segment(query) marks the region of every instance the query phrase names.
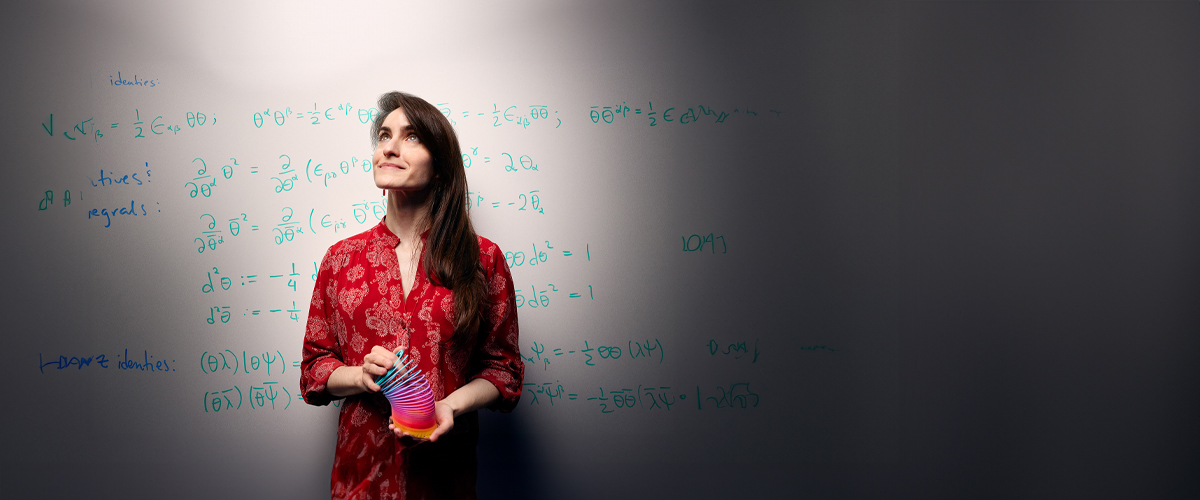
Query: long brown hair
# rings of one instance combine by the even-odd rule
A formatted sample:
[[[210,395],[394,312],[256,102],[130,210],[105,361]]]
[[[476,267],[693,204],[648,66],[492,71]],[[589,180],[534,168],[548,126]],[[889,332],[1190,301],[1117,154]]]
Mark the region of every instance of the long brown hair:
[[[433,283],[453,291],[455,298],[455,331],[451,339],[455,345],[463,341],[463,334],[467,334],[467,338],[479,328],[482,303],[487,299],[477,237],[467,211],[467,181],[458,139],[448,119],[427,101],[407,93],[394,91],[382,95],[378,102],[379,112],[370,131],[373,145],[378,142],[378,135],[385,117],[397,109],[402,109],[418,139],[431,154],[433,173],[430,196],[428,219],[424,222],[429,231],[424,251],[426,277]]]

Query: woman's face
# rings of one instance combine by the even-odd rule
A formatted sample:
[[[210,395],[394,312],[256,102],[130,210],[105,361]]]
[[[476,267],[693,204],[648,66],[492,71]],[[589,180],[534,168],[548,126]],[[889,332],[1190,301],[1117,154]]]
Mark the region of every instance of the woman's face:
[[[373,175],[376,186],[383,189],[417,192],[427,189],[433,176],[431,154],[416,136],[402,108],[398,108],[385,117],[379,132],[377,145],[373,155]]]

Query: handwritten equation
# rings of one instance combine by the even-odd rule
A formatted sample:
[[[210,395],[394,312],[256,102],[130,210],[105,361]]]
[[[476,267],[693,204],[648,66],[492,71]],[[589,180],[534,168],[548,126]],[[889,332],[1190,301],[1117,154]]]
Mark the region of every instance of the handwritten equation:
[[[312,106],[300,105],[294,108],[287,106],[273,110],[269,107],[265,107],[258,111],[253,112],[251,119],[256,129],[261,129],[265,126],[283,127],[289,125],[321,125],[339,121],[350,124],[358,123],[360,125],[372,123],[379,114],[379,109],[372,107],[362,107],[356,108],[348,102],[334,104],[313,102]]]
[[[191,242],[197,245],[197,253],[202,254],[207,250],[214,251],[225,242],[226,227],[231,237],[237,237],[247,232],[252,233],[265,229],[264,233],[278,246],[293,241],[298,237],[304,235],[305,227],[301,219],[295,219],[295,210],[290,207],[281,207],[278,222],[274,222],[263,228],[256,224],[250,224],[249,214],[242,212],[234,217],[218,219],[215,215],[206,213],[200,215],[201,229]],[[312,228],[310,216],[309,227]]]
[[[268,351],[260,353],[249,354],[244,350],[240,351],[241,356],[229,349],[214,351],[204,351],[200,356],[200,367],[203,374],[215,374],[227,372],[233,376],[240,372],[247,375],[258,372],[264,372],[270,377],[273,366],[279,376],[286,373],[287,363],[281,351],[277,350],[273,353]],[[293,361],[293,367],[300,367],[300,361]]]
[[[241,165],[236,157],[230,157],[219,170],[209,171],[208,161],[198,156],[190,161],[196,169],[196,176],[182,184],[188,198],[211,197],[220,180],[232,181],[240,170],[247,170],[251,176],[263,178],[260,188],[269,193],[280,194],[293,191],[299,184],[302,179],[309,185],[318,185],[329,188],[330,183],[360,170],[365,173],[369,173],[371,169],[370,159],[353,156],[336,164],[326,164],[311,158],[303,159],[303,165],[293,165],[293,158],[287,154],[280,154],[276,159],[280,166],[265,170],[270,170],[269,175],[259,176],[261,164]]]
[[[525,251],[505,251],[506,263],[510,269],[526,266],[531,267],[547,263],[552,256],[557,259],[561,253],[561,258],[582,257],[587,261],[591,261],[590,243],[585,243],[584,252],[576,253],[577,249],[569,250],[561,248],[557,249],[550,244],[549,240],[541,240],[545,243],[539,248],[538,243],[530,243],[530,251],[527,255]]]
[[[696,106],[666,105],[660,104],[657,111],[652,101],[646,101],[645,108],[636,103],[633,108],[625,101],[618,104],[589,106],[588,115],[592,124],[609,124],[634,119],[645,119],[645,125],[652,127],[664,124],[686,125],[699,123],[718,124],[729,123],[730,118],[737,120],[757,119],[760,115],[760,111],[749,107],[735,108],[731,111],[720,109],[702,104]],[[766,116],[780,117],[784,111],[773,109],[765,109],[762,114]]]
[[[246,286],[265,281],[279,280],[282,284],[284,278],[288,279],[284,287],[290,288],[293,292],[297,291],[298,281],[300,274],[296,270],[296,263],[291,263],[289,272],[281,272],[277,274],[248,274],[236,275],[240,286]],[[212,267],[210,271],[206,271],[206,279],[202,280],[200,288],[202,293],[207,294],[212,293],[219,294],[224,291],[228,291],[232,288],[235,281],[231,276],[221,274],[217,267]],[[216,275],[216,281],[213,280]]]
[[[203,399],[204,413],[210,413],[231,412],[243,409],[243,405],[250,410],[288,410],[294,397],[287,386],[275,381],[267,381],[257,385],[243,386],[235,386],[225,389],[215,389],[204,393]]]
[[[281,315],[286,312],[287,317],[295,322],[299,322],[301,310],[296,307],[295,301],[291,301],[291,308],[286,307],[257,309],[244,308],[242,316],[247,317],[261,316],[279,313]],[[204,321],[209,325],[217,325],[228,324],[231,320],[233,316],[232,306],[226,305],[216,305],[208,307],[205,313]]]
[[[515,300],[519,309],[525,307],[534,309],[551,307],[551,294],[556,294],[566,290],[561,290],[552,283],[547,283],[545,286],[531,285],[527,288],[515,289]],[[567,292],[567,299],[583,299],[594,300],[594,289],[592,285],[587,285],[586,293],[582,288]]]
[[[502,152],[496,156],[479,156],[479,147],[470,147],[468,153],[462,153],[464,167],[469,169],[473,166],[485,167],[490,166],[497,168],[501,168],[506,172],[514,173],[519,172],[540,172],[539,164],[535,162],[531,156],[523,154],[516,156],[508,152]]]
[[[467,197],[468,209],[477,208],[490,208],[494,209],[505,208],[511,208],[521,212],[545,214],[545,207],[541,200],[541,190],[532,190],[525,193],[520,193],[513,197],[505,197],[489,199],[484,197],[481,191],[469,191]]]
[[[437,103],[437,107],[449,120],[453,126],[457,126],[459,120],[469,123],[478,122],[482,125],[494,128],[505,126],[512,128],[519,127],[523,130],[536,129],[556,129],[562,126],[562,122],[557,110],[551,109],[548,105],[538,104],[508,104],[492,103],[491,109],[483,108],[460,108],[456,110],[451,107],[450,103]]]
[[[46,121],[40,123],[41,129],[52,138],[60,138],[71,141],[89,141],[98,144],[100,139],[125,131],[125,137],[130,139],[145,138],[160,136],[175,136],[184,131],[183,124],[187,126],[188,130],[215,126],[217,122],[217,115],[197,111],[175,114],[169,119],[160,114],[142,113],[140,108],[135,108],[124,116],[127,122],[119,118],[114,122],[110,116],[108,120],[97,120],[94,115],[87,118],[72,119],[64,124],[61,115],[57,125],[54,114],[50,113]]]
[[[585,339],[581,348],[571,349],[556,347],[547,352],[547,346],[543,343],[533,342],[529,348],[530,355],[520,354],[523,360],[537,367],[541,367],[546,372],[551,364],[551,359],[566,356],[563,361],[573,358],[578,359],[586,366],[597,366],[596,362],[605,363],[624,358],[628,360],[642,359],[652,361],[657,357],[657,363],[661,364],[665,358],[665,350],[658,338],[651,340],[638,341],[628,340],[626,346],[612,345],[593,345]]]
[[[677,405],[690,408],[690,404],[680,405],[691,399],[698,410],[737,409],[747,410],[758,408],[761,397],[751,389],[749,382],[739,382],[702,389],[701,385],[696,385],[694,393],[688,389],[675,389],[670,386],[640,384],[635,388],[606,389],[600,385],[586,394],[568,392],[560,381],[538,383],[529,381],[523,384],[523,397],[529,406],[558,406],[575,401],[593,404],[601,414],[640,411],[669,411]]]

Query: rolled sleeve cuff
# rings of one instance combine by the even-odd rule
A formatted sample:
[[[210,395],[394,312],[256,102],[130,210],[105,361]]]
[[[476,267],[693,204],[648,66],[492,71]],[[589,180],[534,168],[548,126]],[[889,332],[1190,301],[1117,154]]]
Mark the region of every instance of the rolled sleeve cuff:
[[[327,405],[335,399],[327,390],[328,381],[334,370],[346,364],[331,356],[324,359],[317,360],[303,370],[301,380],[302,397],[307,404],[319,406]]]
[[[507,371],[500,369],[487,369],[472,377],[472,379],[484,379],[490,382],[498,389],[500,396],[498,400],[487,407],[490,410],[505,413],[511,412],[516,406],[520,398],[521,387],[519,381],[514,380],[513,375]]]

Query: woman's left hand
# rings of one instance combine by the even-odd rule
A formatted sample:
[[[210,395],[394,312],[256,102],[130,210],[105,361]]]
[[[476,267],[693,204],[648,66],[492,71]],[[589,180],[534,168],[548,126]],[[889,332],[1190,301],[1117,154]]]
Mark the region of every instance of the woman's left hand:
[[[453,429],[455,416],[471,412],[492,404],[500,398],[499,390],[490,381],[480,378],[475,378],[434,404],[435,419],[438,426],[429,437],[427,441],[437,441],[440,437]],[[413,437],[396,428],[393,424],[389,423],[389,427],[402,442],[406,446],[413,446],[427,440]]]
[[[436,442],[440,436],[450,431],[454,425],[454,409],[443,400],[441,401],[436,401],[434,405],[434,411],[437,427],[429,437],[425,439],[413,437],[413,436],[404,432],[393,424],[389,422],[389,428],[402,443],[407,447],[411,447],[426,441]]]
[[[438,426],[429,437],[430,441],[436,442],[440,436],[452,430],[454,426],[454,409],[443,400],[435,402],[435,409],[434,407],[435,416]]]

